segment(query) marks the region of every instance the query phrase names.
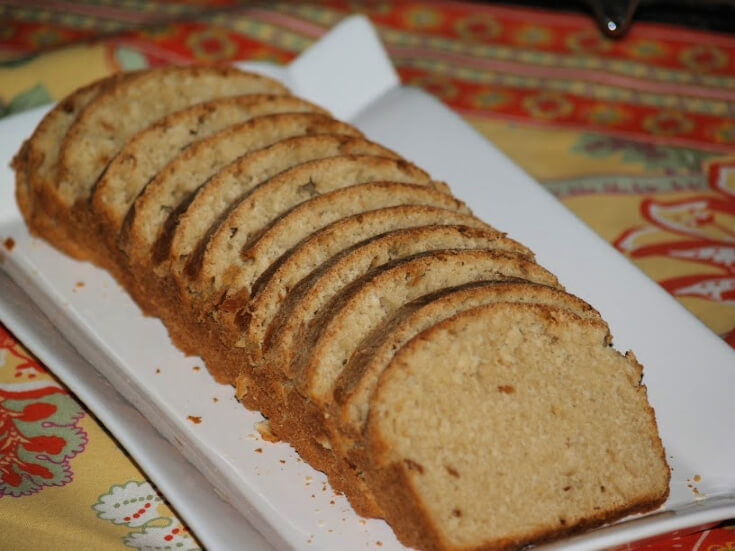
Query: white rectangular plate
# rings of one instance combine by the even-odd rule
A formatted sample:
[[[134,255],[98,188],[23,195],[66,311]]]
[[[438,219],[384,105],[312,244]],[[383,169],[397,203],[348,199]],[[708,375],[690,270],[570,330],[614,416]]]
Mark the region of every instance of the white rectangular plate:
[[[402,88],[368,21],[356,16],[343,23],[287,68],[259,64],[245,66],[280,78],[298,94],[310,98],[357,125],[368,137],[394,149],[445,182],[483,218],[534,249],[541,264],[556,273],[569,290],[594,304],[609,323],[619,350],[633,349],[645,368],[645,380],[673,472],[670,497],[663,510],[563,541],[564,549],[592,549],[616,545],[735,516],[735,441],[732,422],[735,417],[735,354],[722,341],[457,116],[419,89]],[[334,495],[322,476],[300,461],[288,445],[263,443],[255,427],[261,415],[244,410],[234,399],[232,389],[213,382],[196,358],[187,358],[172,346],[160,321],[145,317],[109,275],[88,264],[73,261],[28,234],[13,198],[13,176],[7,164],[44,113],[37,110],[0,122],[0,237],[12,237],[17,244],[0,265],[60,332],[113,385],[89,385],[90,369],[80,369],[63,346],[51,346],[40,312],[6,296],[0,300],[0,318],[46,361],[69,387],[75,391],[125,445],[176,506],[205,545],[218,549],[268,546],[245,525],[232,521],[232,509],[213,498],[207,483],[182,484],[167,472],[169,460],[178,453],[166,445],[136,445],[138,431],[151,430],[139,416],[127,424],[105,410],[119,392],[190,462],[223,497],[279,549],[402,549],[385,522],[357,518],[343,497]],[[9,281],[1,282],[0,292],[12,293]],[[688,486],[697,474],[697,494]],[[187,416],[201,416],[201,424],[193,424]]]

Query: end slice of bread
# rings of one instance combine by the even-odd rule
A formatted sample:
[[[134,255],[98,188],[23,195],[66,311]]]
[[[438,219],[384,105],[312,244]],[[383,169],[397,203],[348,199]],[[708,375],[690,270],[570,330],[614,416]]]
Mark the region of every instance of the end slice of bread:
[[[609,346],[606,325],[548,306],[521,304],[491,304],[459,314],[418,335],[403,347],[382,375],[371,400],[366,439],[372,466],[367,473],[388,521],[404,544],[431,550],[517,549],[527,544],[552,539],[660,505],[667,496],[670,473],[641,378],[641,367],[631,355],[623,356]]]

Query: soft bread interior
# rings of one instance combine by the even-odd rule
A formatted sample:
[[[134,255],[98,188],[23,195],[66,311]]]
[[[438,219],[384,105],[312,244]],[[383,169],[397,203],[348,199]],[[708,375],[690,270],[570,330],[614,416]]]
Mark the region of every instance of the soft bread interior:
[[[569,532],[660,501],[667,492],[668,471],[663,460],[653,412],[647,403],[645,386],[640,384],[641,369],[632,356],[622,356],[607,345],[607,328],[598,321],[582,319],[565,311],[536,305],[498,304],[467,311],[418,335],[401,349],[383,374],[370,405],[367,436],[379,501],[393,518],[416,519],[437,540],[433,543],[413,541],[427,548],[454,549],[515,547],[560,532]]]

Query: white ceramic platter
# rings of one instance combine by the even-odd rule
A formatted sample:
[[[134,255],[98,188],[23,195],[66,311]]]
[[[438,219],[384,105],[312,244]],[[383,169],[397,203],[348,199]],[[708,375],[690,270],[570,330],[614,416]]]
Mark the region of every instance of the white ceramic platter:
[[[128,449],[209,549],[320,549],[402,549],[384,522],[358,518],[343,497],[334,495],[322,476],[303,463],[287,445],[263,442],[254,426],[262,417],[239,406],[231,388],[215,384],[196,358],[186,358],[172,346],[160,321],[145,317],[109,275],[88,264],[73,261],[28,234],[13,200],[13,176],[7,163],[44,114],[37,110],[0,121],[0,237],[12,237],[16,244],[0,265],[13,281],[0,277],[0,318],[89,406]],[[597,549],[735,517],[735,400],[735,354],[722,341],[457,116],[419,89],[402,88],[368,21],[356,16],[344,22],[287,68],[264,65],[245,65],[283,80],[294,92],[320,103],[361,128],[370,138],[389,146],[445,182],[483,218],[534,249],[541,264],[554,271],[569,290],[592,303],[609,322],[619,350],[633,349],[645,368],[645,379],[673,472],[671,495],[663,510],[555,544],[566,549]],[[264,542],[234,510],[244,515],[270,543]],[[80,361],[56,330],[90,363]],[[169,445],[151,432],[151,425],[174,446]],[[100,382],[89,363],[112,384]],[[143,415],[132,413],[119,394]],[[201,417],[201,423],[193,424],[187,417]],[[689,486],[697,474],[696,492]],[[213,488],[231,507],[214,496]],[[34,308],[19,288],[39,307]],[[183,455],[197,470],[181,461]]]

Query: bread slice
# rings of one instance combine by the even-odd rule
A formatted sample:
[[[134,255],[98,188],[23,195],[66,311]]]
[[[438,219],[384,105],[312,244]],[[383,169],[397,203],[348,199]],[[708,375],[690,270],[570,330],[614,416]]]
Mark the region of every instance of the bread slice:
[[[194,144],[162,170],[141,192],[127,214],[120,238],[120,246],[128,255],[131,265],[149,269],[153,247],[159,239],[164,240],[163,235],[170,232],[177,219],[177,214],[184,209],[196,190],[228,165],[242,156],[289,137],[311,134],[339,134],[359,136],[360,132],[349,125],[335,120],[325,115],[313,113],[284,113],[258,117],[226,129]]]
[[[330,259],[361,242],[393,231],[415,227],[435,225],[456,225],[493,230],[490,226],[472,215],[436,207],[420,205],[401,205],[368,211],[341,219],[318,231],[283,255],[266,270],[255,282],[251,299],[243,318],[244,343],[254,343],[247,350],[256,364],[262,359],[261,353],[266,331],[289,293],[303,279]]]
[[[433,182],[425,172],[406,161],[374,156],[349,155],[316,160],[299,165],[272,178],[257,188],[240,202],[220,224],[201,252],[195,252],[187,266],[186,273],[189,278],[184,290],[187,298],[196,304],[195,309],[201,311],[209,311],[212,307],[231,296],[236,291],[240,300],[246,300],[254,280],[250,261],[240,254],[256,236],[280,215],[302,202],[333,190],[357,184],[381,181],[422,185],[445,190],[445,185]]]
[[[424,186],[391,182],[379,182],[350,186],[333,191],[304,202],[283,214],[274,221],[255,238],[251,242],[241,254],[247,265],[229,286],[228,297],[221,304],[219,311],[238,313],[245,303],[249,304],[250,292],[253,286],[268,268],[282,255],[315,232],[342,218],[373,210],[403,205],[424,205],[454,210],[460,213],[469,214],[467,207],[460,201],[449,195]],[[252,282],[244,293],[247,301],[242,300],[240,293],[242,281]],[[227,330],[226,318],[217,317],[218,321],[225,324]],[[234,324],[233,331],[240,331],[240,324]]]
[[[100,94],[82,111],[69,129],[60,148],[56,186],[49,197],[50,214],[63,222],[79,242],[94,247],[97,242],[85,223],[89,221],[87,203],[94,185],[109,162],[132,136],[161,117],[190,105],[217,97],[255,93],[286,94],[287,90],[282,85],[271,79],[229,67],[189,66],[185,67],[168,67],[141,72],[119,83]]]
[[[102,92],[131,76],[135,73],[118,73],[93,82],[73,92],[48,112],[36,128],[32,136],[25,142],[11,163],[16,173],[16,200],[31,233],[43,238],[71,256],[77,258],[84,257],[84,253],[74,241],[70,241],[54,219],[46,214],[45,202],[44,196],[55,187],[57,165],[61,143],[80,112]]]
[[[404,544],[427,550],[511,549],[558,537],[660,505],[668,494],[669,473],[652,409],[647,403],[645,386],[641,384],[641,367],[630,353],[624,357],[609,346],[606,325],[546,305],[491,304],[459,314],[421,333],[403,347],[382,375],[370,402],[366,438],[372,464],[367,474],[391,526]]]
[[[141,189],[161,170],[191,144],[228,127],[262,115],[291,112],[313,112],[328,115],[324,110],[300,98],[283,95],[248,94],[219,98],[194,105],[168,115],[135,135],[112,160],[95,186],[92,195],[92,207],[98,222],[106,234],[114,237],[110,244],[114,245],[126,214]]]
[[[398,350],[408,341],[422,331],[460,312],[486,304],[502,302],[544,304],[565,309],[584,319],[601,320],[599,313],[582,300],[563,291],[542,285],[525,282],[507,282],[480,282],[442,290],[434,294],[425,295],[401,308],[362,341],[344,368],[335,385],[332,406],[325,422],[332,449],[337,456],[343,459],[362,476],[369,466],[362,441],[363,432],[368,413],[369,401],[381,374]]]
[[[243,156],[213,177],[196,191],[192,201],[177,218],[175,230],[156,247],[157,252],[155,260],[159,263],[167,260],[170,264],[170,269],[179,281],[187,260],[198,244],[204,240],[210,230],[231,206],[260,184],[279,173],[302,163],[321,158],[343,155],[374,155],[395,158],[399,157],[386,148],[361,138],[337,134],[331,135],[319,134],[289,138]]]

